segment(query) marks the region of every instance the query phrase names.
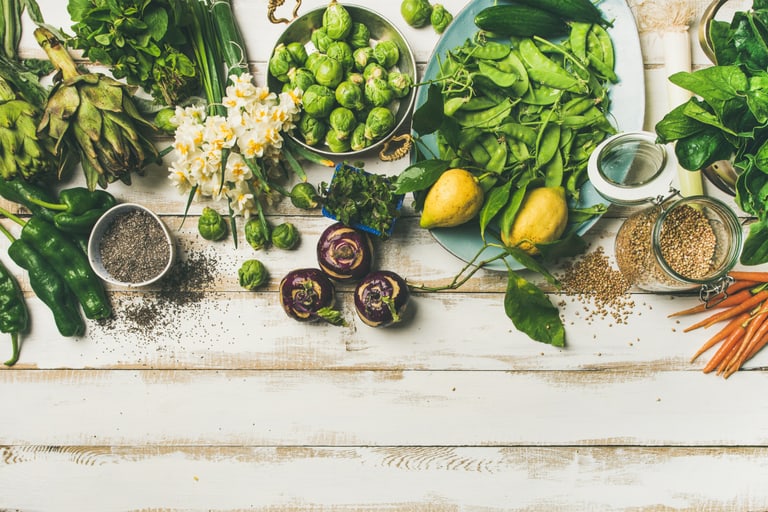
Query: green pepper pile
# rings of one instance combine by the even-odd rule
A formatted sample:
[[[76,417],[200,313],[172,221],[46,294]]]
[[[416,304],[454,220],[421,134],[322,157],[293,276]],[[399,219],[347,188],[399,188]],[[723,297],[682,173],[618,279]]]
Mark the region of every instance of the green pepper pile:
[[[86,254],[87,238],[94,224],[105,211],[116,204],[115,198],[105,191],[75,187],[62,190],[57,198],[45,188],[19,179],[0,181],[0,196],[29,210],[33,214],[25,221],[5,209],[0,209],[1,214],[22,226],[19,237],[14,237],[6,227],[0,225],[0,229],[10,241],[7,253],[17,265],[27,271],[30,285],[37,296],[51,311],[59,333],[64,336],[80,336],[86,331],[82,313],[87,319],[101,320],[111,317],[112,309],[104,285],[92,270]],[[12,275],[0,267],[0,332],[11,332],[15,355],[5,364],[14,364],[18,358],[18,334],[26,329],[29,321],[23,297]]]

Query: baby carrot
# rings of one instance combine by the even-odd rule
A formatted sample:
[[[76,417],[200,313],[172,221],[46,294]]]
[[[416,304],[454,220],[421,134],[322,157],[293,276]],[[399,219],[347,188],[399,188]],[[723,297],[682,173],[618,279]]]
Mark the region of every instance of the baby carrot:
[[[759,338],[756,337],[756,341],[751,348],[745,359],[745,362],[749,360],[757,354],[768,342],[768,329],[766,329],[766,332]]]
[[[705,366],[702,371],[706,373],[713,371],[738,344],[742,339],[746,328],[742,323],[737,328],[733,330],[729,336],[710,360]]]
[[[693,362],[702,354],[708,350],[713,346],[724,339],[726,339],[731,332],[749,319],[751,315],[748,313],[744,313],[729,322],[726,326],[704,343],[692,357],[691,362]]]
[[[768,316],[768,311],[764,307],[761,311],[754,315],[745,331],[744,337],[737,350],[728,357],[723,370],[724,377],[727,378],[740,368],[739,367],[743,364],[741,361],[743,354],[745,357],[748,352],[748,348],[759,329],[766,323],[765,321]]]
[[[725,311],[721,311],[702,320],[684,329],[684,333],[701,327],[708,327],[720,321],[732,318],[749,309],[757,305],[767,298],[768,298],[768,290],[762,290],[750,298],[737,305],[731,307]]]
[[[738,371],[750,357],[756,353],[755,347],[756,347],[765,341],[761,341],[768,336],[768,321],[765,321],[765,317],[768,317],[768,312],[761,313],[764,317],[762,322],[760,322],[756,328],[752,329],[752,335],[745,335],[744,349],[739,351],[741,352],[739,356],[732,367],[730,371],[726,373],[726,378],[736,371]]]
[[[763,283],[768,281],[768,271],[732,271],[728,273],[733,279],[737,280],[744,280],[757,281]]]
[[[744,300],[748,299],[752,295],[750,290],[742,290],[732,294],[730,294],[722,300],[715,302],[712,306],[707,306],[707,303],[701,303],[691,308],[673,313],[668,316],[669,318],[703,312],[715,309],[720,309],[732,306],[739,303]],[[717,300],[718,296],[722,297],[722,295],[718,294],[711,300]]]

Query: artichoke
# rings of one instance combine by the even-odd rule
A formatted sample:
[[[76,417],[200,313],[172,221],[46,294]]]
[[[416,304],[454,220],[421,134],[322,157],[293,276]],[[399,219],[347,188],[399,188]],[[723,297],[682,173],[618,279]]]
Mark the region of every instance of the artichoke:
[[[153,125],[142,117],[134,103],[128,86],[101,73],[80,73],[63,44],[47,29],[40,27],[34,31],[36,39],[60,73],[60,79],[54,84],[37,130],[45,133],[56,142],[56,151],[60,153],[63,144],[71,144],[79,150],[88,189],[93,190],[98,185],[105,189],[109,183],[119,180],[127,184],[131,184],[131,170],[142,176],[147,165],[160,162],[158,152],[149,138]]]
[[[40,110],[30,103],[17,97],[10,85],[0,77],[0,171],[3,179],[8,180],[21,176],[28,181],[58,172],[58,160],[54,155],[55,151],[53,141],[44,134],[37,134],[37,124],[41,114]]]

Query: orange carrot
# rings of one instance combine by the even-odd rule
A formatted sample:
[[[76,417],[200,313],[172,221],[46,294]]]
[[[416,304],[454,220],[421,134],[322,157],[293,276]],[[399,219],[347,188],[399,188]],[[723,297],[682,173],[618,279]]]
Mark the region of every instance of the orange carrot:
[[[743,312],[748,310],[759,304],[768,297],[768,290],[762,290],[750,298],[737,305],[731,307],[725,311],[721,311],[702,320],[684,329],[684,333],[701,327],[708,327],[720,321],[735,317]]]
[[[737,281],[742,280],[757,281],[763,283],[768,282],[768,271],[731,271],[727,274]]]
[[[741,290],[726,297],[710,306],[709,307],[705,301],[691,308],[673,313],[668,316],[669,318],[703,312],[710,310],[726,308],[737,304],[749,298],[752,294],[750,290]],[[712,298],[712,300],[716,300],[723,295],[719,294]]]
[[[760,327],[766,323],[765,321],[768,316],[768,310],[764,308],[759,312],[753,316],[745,332],[744,337],[737,350],[729,356],[723,369],[724,377],[727,378],[733,373],[738,370],[742,363],[740,363],[742,356],[746,356],[748,352],[748,348]]]
[[[704,373],[708,373],[716,369],[725,358],[738,344],[743,338],[746,329],[743,324],[739,324],[738,328],[734,329],[718,350],[702,370]]]
[[[726,376],[726,377],[743,367],[744,363],[753,356],[757,351],[754,349],[761,344],[765,344],[764,338],[768,340],[768,321],[763,320],[749,337],[745,336],[745,343],[744,349],[734,364],[731,371]],[[764,312],[763,315],[768,318],[768,312]]]
[[[705,342],[693,356],[690,362],[693,362],[702,354],[719,342],[727,338],[730,333],[750,318],[750,313],[744,313],[734,319],[733,319],[720,331]]]
[[[757,338],[750,351],[747,355],[745,362],[749,360],[757,354],[768,342],[768,328],[765,333],[759,338]]]

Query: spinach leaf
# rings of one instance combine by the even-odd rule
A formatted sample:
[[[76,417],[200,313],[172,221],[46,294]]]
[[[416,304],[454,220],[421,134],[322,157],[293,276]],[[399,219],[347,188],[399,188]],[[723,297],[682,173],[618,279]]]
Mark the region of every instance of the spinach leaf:
[[[684,168],[690,170],[697,170],[707,166],[716,161],[730,158],[733,152],[733,147],[722,134],[722,132],[712,127],[708,127],[700,133],[679,139],[675,146],[675,153],[679,163]]]
[[[768,260],[768,220],[761,220],[750,225],[749,232],[747,237],[743,245],[740,257],[740,262],[744,265],[758,265]]]
[[[565,346],[565,330],[557,308],[553,306],[548,297],[537,287],[510,270],[508,276],[508,281],[504,301],[505,312],[517,329],[525,333],[534,340],[560,347]]]
[[[686,107],[689,103],[684,103],[675,108],[664,116],[656,125],[655,129],[659,142],[664,144],[695,135],[703,131],[705,127],[701,122],[697,121],[684,113]]]

